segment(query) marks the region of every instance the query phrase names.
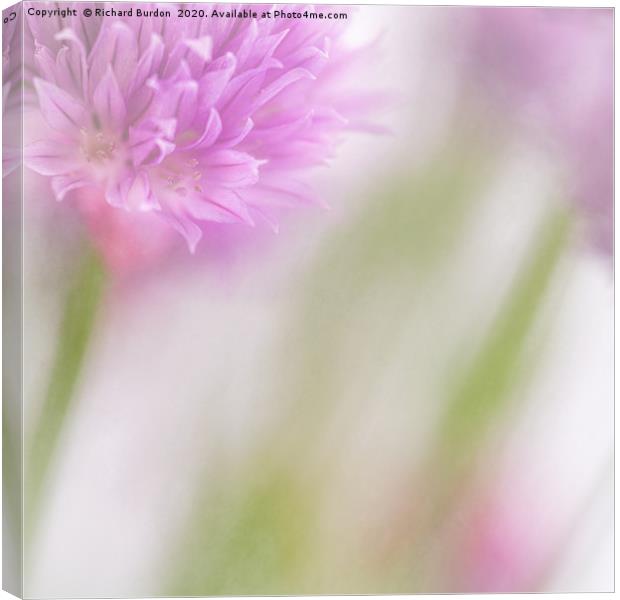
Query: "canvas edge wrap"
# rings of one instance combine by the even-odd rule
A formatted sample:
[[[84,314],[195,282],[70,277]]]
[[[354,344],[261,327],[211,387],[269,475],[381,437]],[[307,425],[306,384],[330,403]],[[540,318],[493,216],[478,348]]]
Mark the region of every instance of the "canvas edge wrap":
[[[3,475],[2,484],[3,514],[3,566],[2,589],[21,598],[23,594],[23,369],[23,139],[23,7],[21,2],[3,10],[3,218],[2,223],[3,239],[2,246],[3,258],[2,301],[3,321],[2,345],[3,387]],[[10,56],[4,55],[8,45]]]

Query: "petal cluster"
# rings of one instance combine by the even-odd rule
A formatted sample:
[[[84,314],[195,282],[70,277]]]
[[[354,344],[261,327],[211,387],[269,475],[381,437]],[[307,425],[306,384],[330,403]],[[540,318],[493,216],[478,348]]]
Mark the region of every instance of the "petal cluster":
[[[59,200],[74,194],[132,214],[148,213],[180,233],[193,251],[202,235],[205,223],[266,223],[275,229],[281,207],[317,201],[304,180],[304,171],[331,158],[340,133],[356,124],[355,103],[343,102],[334,94],[339,78],[352,54],[341,42],[346,20],[206,18],[202,19],[113,17],[87,19],[79,15],[53,24],[35,18],[28,22],[32,53],[25,61],[32,72],[33,98],[45,122],[44,130],[26,150],[26,163],[35,171],[51,178],[52,189]],[[254,12],[274,7],[253,5]],[[323,12],[326,7],[314,7],[313,12]]]

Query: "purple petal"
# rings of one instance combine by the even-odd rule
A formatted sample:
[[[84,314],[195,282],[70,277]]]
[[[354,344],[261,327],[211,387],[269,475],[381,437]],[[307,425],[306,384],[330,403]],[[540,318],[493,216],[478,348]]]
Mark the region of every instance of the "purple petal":
[[[36,42],[35,43],[35,50],[34,55],[36,64],[43,78],[52,83],[56,83],[56,62],[53,53],[46,47]]]
[[[110,66],[116,77],[120,89],[124,93],[128,90],[136,74],[138,54],[137,41],[134,32],[129,25],[121,21],[112,21],[108,26],[104,26],[90,54],[90,83],[93,90],[104,76]]]
[[[164,211],[166,212],[157,213],[184,237],[192,254],[195,252],[196,247],[202,236],[202,231],[192,220],[181,211],[172,212]]]
[[[234,53],[239,67],[246,67],[246,61],[250,55],[255,45],[258,34],[258,26],[256,21],[252,20],[248,26],[240,31],[227,45],[229,52]]]
[[[237,127],[228,126],[227,131],[227,138],[222,140],[218,143],[218,148],[228,148],[235,147],[247,137],[254,127],[254,123],[251,118],[247,118],[245,121],[241,121]]]
[[[76,154],[72,154],[73,149],[73,145],[67,143],[63,140],[42,140],[33,143],[26,147],[24,151],[24,160],[26,165],[33,170],[40,174],[48,176],[53,176],[65,174],[75,170],[80,166]]]
[[[177,128],[178,132],[184,132],[192,123],[196,114],[198,93],[198,85],[196,81],[191,80],[175,84],[171,89],[162,93],[158,101],[161,113],[164,117],[171,117],[177,119]]]
[[[38,78],[34,78],[34,83],[37,93],[42,114],[49,125],[54,129],[67,133],[82,126],[85,120],[86,112],[83,105],[69,94],[55,85]]]
[[[157,72],[161,64],[164,52],[164,47],[163,42],[160,36],[156,34],[152,34],[148,48],[144,52],[141,56],[137,66],[135,75],[132,83],[131,90],[136,90],[144,85],[149,76]]]
[[[59,50],[56,60],[57,64],[56,71],[56,82],[59,87],[65,90],[70,91],[77,96],[85,97],[86,93],[87,73],[87,67],[82,53],[74,47],[65,46]]]
[[[239,195],[232,191],[220,188],[221,189],[212,189],[205,193],[191,197],[191,202],[188,202],[187,207],[188,213],[196,219],[224,223],[242,223],[253,227],[254,223],[247,206],[242,200]]]
[[[78,172],[79,173],[72,173],[53,177],[51,181],[52,188],[57,200],[62,201],[68,193],[73,190],[93,185],[91,181],[83,174]]]
[[[111,68],[109,66],[106,73],[97,86],[93,95],[93,103],[102,124],[113,128],[118,131],[124,128],[124,124],[126,115],[126,106],[115,76]]]
[[[158,202],[152,191],[148,176],[143,172],[135,174],[129,171],[125,171],[116,179],[110,182],[106,190],[105,197],[107,202],[113,206],[119,208],[129,211],[144,212],[161,209]]]
[[[207,110],[214,106],[226,88],[236,68],[236,60],[234,54],[229,53],[210,64],[209,71],[202,76],[199,81],[199,107],[201,111]]]
[[[260,127],[255,127],[254,134],[264,142],[272,143],[280,139],[289,139],[296,134],[312,125],[314,114],[314,109],[299,117],[294,116],[283,122],[278,122],[271,119],[267,121],[263,121]],[[281,117],[277,114],[277,118]]]
[[[280,68],[281,64],[271,64],[265,68],[263,66],[247,71],[232,78],[226,87],[218,101],[217,105],[221,113],[224,108],[228,110],[238,96],[242,98],[248,93],[257,93],[264,80],[266,72],[270,69],[276,68]]]
[[[140,127],[132,127],[129,131],[129,146],[133,156],[134,164],[138,165],[144,163],[153,164],[158,164],[177,147],[172,141],[176,132],[176,119],[152,119],[142,124]]]
[[[112,206],[118,208],[127,209],[127,195],[130,187],[133,182],[132,178],[128,176],[122,176],[109,182],[105,192],[105,200]]]
[[[259,167],[261,163],[249,154],[233,150],[217,150],[207,154],[201,162],[206,167],[206,171],[210,182],[226,187],[242,187],[252,185],[258,181],[259,177]]]
[[[82,40],[86,51],[87,56],[94,45],[99,34],[104,17],[91,16],[90,18],[86,19],[80,14],[71,18],[71,30],[75,32],[76,36]],[[95,9],[95,4],[89,3],[84,3],[79,6],[82,10],[88,7],[92,9]]]
[[[316,79],[315,75],[306,69],[302,68],[296,68],[289,71],[261,90],[258,97],[257,102],[258,107],[262,106],[281,92],[287,87],[303,79]]]
[[[276,207],[288,207],[301,205],[318,206],[328,209],[328,205],[307,185],[302,182],[290,179],[284,180],[277,177],[266,175],[268,176],[261,176],[261,180],[260,184],[243,190],[242,194],[244,199],[253,207],[259,207],[262,209],[267,206]]]
[[[187,61],[193,75],[196,78],[201,76],[206,66],[211,59],[213,46],[212,40],[210,36],[202,36],[200,38],[185,40],[185,44],[189,50],[187,57]]]
[[[213,145],[218,138],[222,130],[222,124],[218,113],[215,109],[211,109],[209,116],[202,134],[194,141],[182,146],[183,150],[195,149],[193,148],[201,149],[205,149]]]
[[[134,179],[132,183],[128,188],[125,200],[125,204],[129,210],[135,210],[143,212],[159,208],[157,201],[152,193],[148,177],[145,173],[141,172]]]
[[[252,52],[247,61],[250,67],[255,67],[266,59],[271,57],[289,32],[289,28],[257,40],[252,49]]]
[[[315,46],[311,46],[302,48],[291,55],[287,56],[287,66],[301,67],[311,72],[316,76],[321,72],[326,65],[329,59],[329,56],[327,52]]]

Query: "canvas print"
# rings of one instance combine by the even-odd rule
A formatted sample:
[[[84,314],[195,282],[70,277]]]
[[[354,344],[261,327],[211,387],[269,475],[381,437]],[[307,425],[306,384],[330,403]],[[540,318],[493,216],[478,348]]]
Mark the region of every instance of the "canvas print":
[[[80,2],[22,2],[3,9],[3,588],[24,598],[613,591],[613,9],[517,7]]]

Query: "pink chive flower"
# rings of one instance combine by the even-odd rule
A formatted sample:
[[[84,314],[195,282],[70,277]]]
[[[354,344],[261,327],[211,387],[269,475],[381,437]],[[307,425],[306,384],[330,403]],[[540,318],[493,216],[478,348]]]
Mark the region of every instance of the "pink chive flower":
[[[185,9],[202,9],[210,14],[203,19],[177,18],[174,5],[113,5],[125,9],[173,9],[173,19],[124,17],[86,18],[79,16],[59,20],[28,19],[30,47],[25,62],[32,75],[32,98],[45,123],[26,150],[26,165],[51,179],[51,187],[57,199],[73,198],[112,263],[170,245],[169,232],[181,233],[192,252],[212,223],[266,224],[275,229],[282,208],[318,201],[305,181],[307,169],[326,163],[333,155],[343,131],[368,127],[362,116],[373,96],[356,93],[346,72],[360,54],[347,48],[342,39],[351,13],[340,7],[285,7],[289,12],[348,13],[348,19],[260,18],[261,13],[278,7],[263,5],[181,5]],[[257,11],[259,18],[211,18],[211,10],[224,11]]]
[[[478,496],[460,536],[455,542],[456,551],[459,558],[453,577],[454,588],[464,593],[507,593],[536,591],[540,587],[542,575],[551,558],[554,545],[558,543],[557,534],[541,508],[534,500],[522,494],[517,500],[515,490],[495,490],[486,495]]]
[[[505,8],[479,8],[476,12],[473,54],[484,88],[494,94],[506,111],[520,115],[533,126],[551,136],[553,152],[566,163],[572,182],[572,192],[579,206],[586,215],[594,244],[611,255],[613,239],[613,11],[605,9]]]

